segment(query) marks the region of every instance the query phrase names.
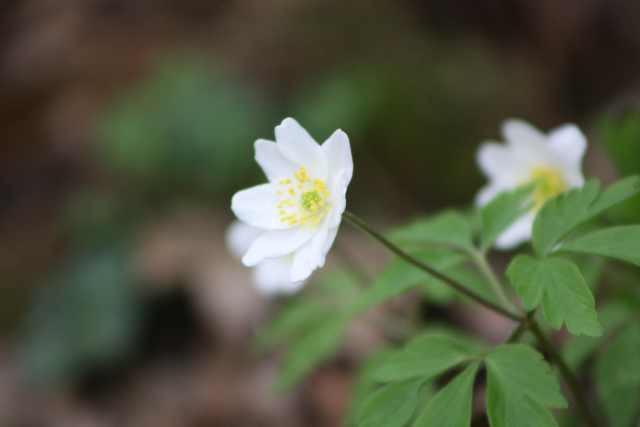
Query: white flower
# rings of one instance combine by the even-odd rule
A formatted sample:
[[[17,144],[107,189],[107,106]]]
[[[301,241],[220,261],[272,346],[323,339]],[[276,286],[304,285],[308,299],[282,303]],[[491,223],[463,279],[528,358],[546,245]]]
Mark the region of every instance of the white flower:
[[[293,258],[290,254],[282,257],[266,259],[253,268],[253,281],[257,289],[265,295],[286,294],[294,293],[304,285],[304,281],[291,282],[290,277],[290,272],[293,262]],[[227,231],[226,237],[227,245],[233,255],[241,258],[251,245],[254,240],[261,234],[261,230],[235,220]]]
[[[581,171],[581,163],[586,150],[586,138],[577,126],[570,124],[564,125],[544,134],[529,124],[521,120],[511,119],[503,122],[502,133],[507,144],[486,143],[481,146],[477,154],[477,160],[480,168],[489,180],[489,184],[478,193],[475,204],[482,206],[489,202],[499,193],[532,182],[536,183],[533,195],[534,205],[533,210],[518,220],[500,236],[495,245],[500,249],[510,249],[531,238],[533,221],[537,212],[547,200],[571,188],[579,187],[584,184],[584,177]]]
[[[260,230],[260,234],[252,243],[242,258],[243,263],[248,266],[256,266],[267,260],[288,256],[292,258],[289,274],[290,282],[299,282],[307,279],[314,270],[324,265],[326,255],[334,241],[346,206],[346,192],[352,176],[353,165],[348,137],[343,131],[337,130],[320,146],[294,119],[286,118],[275,130],[276,142],[260,139],[255,142],[255,158],[267,177],[268,182],[239,192],[233,196],[231,207],[236,216],[244,223]]]

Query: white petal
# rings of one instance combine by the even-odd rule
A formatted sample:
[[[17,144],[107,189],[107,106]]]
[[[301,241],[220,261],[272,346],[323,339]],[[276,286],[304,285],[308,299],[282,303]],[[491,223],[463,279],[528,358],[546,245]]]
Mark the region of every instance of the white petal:
[[[326,255],[329,251],[335,240],[336,239],[339,228],[338,226],[334,227],[330,227],[327,234],[324,245],[323,250],[326,258]]]
[[[231,208],[235,215],[242,221],[254,227],[267,230],[274,229],[285,229],[291,227],[280,220],[277,207],[278,199],[276,187],[270,184],[262,184],[248,189],[237,192],[232,198]]]
[[[496,248],[503,250],[507,250],[515,248],[518,245],[531,239],[532,230],[535,214],[533,213],[529,213],[520,218],[507,229],[496,241]]]
[[[486,143],[481,145],[477,153],[477,162],[481,170],[489,179],[493,184],[498,185],[504,188],[511,188],[516,187],[521,180],[522,168],[522,161],[515,156],[514,150],[507,146],[494,143]]]
[[[261,230],[243,223],[235,220],[227,230],[225,238],[227,246],[232,254],[240,259],[245,254],[255,239],[259,236],[262,231]]]
[[[544,134],[528,123],[519,119],[508,119],[503,122],[502,129],[502,133],[505,139],[509,143],[543,143],[547,140]]]
[[[351,149],[348,137],[346,133],[339,129],[338,129],[320,146],[326,156],[329,173],[331,175],[342,172],[343,176],[342,179],[345,179],[347,186],[352,179],[353,169],[353,163]]]
[[[475,206],[481,207],[485,205],[495,198],[499,193],[505,191],[506,189],[502,187],[495,184],[489,184],[480,190],[476,196],[475,201]]]
[[[327,164],[325,156],[320,147],[316,142],[298,122],[291,118],[285,118],[282,123],[275,128],[275,134],[278,147],[283,156],[298,166],[304,166],[311,177],[315,179],[325,180],[327,175]]]
[[[325,220],[325,224],[321,225],[311,240],[295,252],[290,278],[291,281],[295,281],[306,280],[316,268],[322,267],[324,265],[326,254],[328,250],[327,244],[327,240],[329,236],[327,223]]]
[[[331,210],[329,213],[329,227],[337,227],[340,223],[344,212],[346,208],[346,193],[349,182],[346,180],[345,176],[348,172],[343,171],[332,178],[330,190],[331,200]]]
[[[577,126],[569,124],[570,125],[564,125],[551,131],[549,135],[549,145],[555,158],[560,159],[564,166],[570,168],[579,168],[586,151],[587,143],[586,138]]]
[[[569,188],[576,188],[581,187],[585,184],[585,179],[579,167],[574,168],[570,168],[565,171],[564,175],[567,182]]]
[[[292,266],[293,260],[292,256],[279,257],[281,258],[266,259],[254,268],[254,281],[257,289],[266,295],[285,294],[289,294],[295,292],[303,286],[304,281],[294,282],[290,281],[289,277]]]
[[[476,157],[477,163],[483,173],[490,178],[495,178],[504,173],[504,169],[510,162],[511,155],[506,146],[494,143],[483,143],[478,150]]]
[[[265,259],[279,257],[291,254],[311,239],[313,235],[313,231],[309,229],[301,227],[285,230],[281,230],[267,231],[261,234],[252,244],[241,261],[247,266],[254,266]]]
[[[295,293],[301,289],[305,284],[306,283],[303,279],[303,281],[289,282],[285,287],[284,285],[281,289],[283,294],[290,294],[288,295]]]
[[[268,180],[272,182],[282,178],[291,176],[296,170],[297,166],[283,156],[275,142],[262,139],[258,139],[254,144],[255,150],[255,159],[264,172]]]

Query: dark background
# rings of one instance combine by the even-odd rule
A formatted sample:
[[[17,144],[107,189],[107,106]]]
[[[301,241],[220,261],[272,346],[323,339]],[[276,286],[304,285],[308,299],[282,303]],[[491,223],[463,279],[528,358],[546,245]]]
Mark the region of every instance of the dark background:
[[[278,394],[271,390],[277,358],[256,355],[251,338],[279,305],[254,292],[247,273],[226,251],[223,234],[230,221],[229,203],[231,194],[262,179],[253,159],[253,140],[273,137],[273,127],[285,116],[295,116],[320,142],[338,127],[351,137],[356,168],[349,198],[349,208],[383,227],[449,205],[468,206],[483,182],[473,158],[479,142],[499,138],[499,124],[507,117],[523,117],[545,130],[566,122],[577,122],[591,139],[585,174],[609,180],[616,176],[598,132],[604,117],[617,117],[637,102],[640,71],[640,2],[630,0],[353,0],[349,1],[239,0],[178,1],[28,0],[0,4],[0,287],[0,423],[5,426],[335,426],[342,420],[355,367],[381,340],[378,329],[366,320],[354,328],[353,337],[338,357],[290,393]],[[344,226],[338,242],[368,268],[382,258],[366,241]],[[483,312],[461,316],[489,339],[500,339],[506,328]],[[443,318],[457,317],[455,307],[436,314]],[[627,161],[626,174],[639,164]]]

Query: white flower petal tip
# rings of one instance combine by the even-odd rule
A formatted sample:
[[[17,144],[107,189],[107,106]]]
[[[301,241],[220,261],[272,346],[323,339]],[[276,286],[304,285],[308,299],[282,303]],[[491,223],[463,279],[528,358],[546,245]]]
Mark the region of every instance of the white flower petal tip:
[[[506,251],[514,249],[520,245],[530,240],[532,231],[533,223],[535,218],[535,214],[527,214],[514,223],[502,233],[496,241],[495,247],[500,250]]]
[[[317,269],[322,267],[335,238],[346,204],[346,193],[353,174],[353,162],[349,138],[345,132],[338,129],[320,146],[295,119],[285,118],[275,129],[275,142],[259,138],[255,143],[255,160],[263,170],[269,182],[236,193],[232,199],[232,210],[239,220],[253,228],[256,233],[251,242],[245,245],[241,260],[245,265],[256,268],[256,275],[264,283],[268,282],[265,264],[269,264],[276,260],[288,259],[286,283],[289,289],[296,289]],[[241,246],[238,242],[229,242],[230,246],[237,248]]]
[[[507,119],[500,128],[505,139],[505,144],[487,143],[481,145],[477,153],[478,166],[489,182],[477,195],[475,201],[478,206],[485,205],[502,192],[514,189],[528,183],[536,183],[533,195],[534,205],[532,211],[516,222],[497,239],[496,249],[511,249],[531,239],[531,229],[536,213],[546,201],[569,189],[582,186],[585,182],[582,170],[582,162],[587,146],[587,139],[576,125],[566,124],[552,130],[547,135],[525,121],[518,119]]]
[[[296,281],[294,282],[290,280],[290,273],[293,263],[293,256],[287,254],[287,256],[265,259],[255,264],[252,273],[252,278],[255,288],[262,294],[267,296],[278,295],[289,295],[295,293],[303,287],[305,281]],[[241,258],[264,231],[245,224],[239,221],[235,221],[229,227],[226,233],[225,239],[230,252],[236,257]]]
[[[226,244],[231,254],[240,259],[247,251],[253,242],[259,235],[261,231],[257,229],[239,221],[234,221],[228,228],[225,237]]]

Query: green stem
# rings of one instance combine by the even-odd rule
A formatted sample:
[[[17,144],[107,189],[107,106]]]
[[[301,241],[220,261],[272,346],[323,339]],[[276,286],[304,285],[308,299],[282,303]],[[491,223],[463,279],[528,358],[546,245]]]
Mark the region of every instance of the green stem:
[[[355,215],[345,210],[343,217],[357,228],[369,235],[383,245],[389,250],[403,260],[432,276],[440,280],[452,288],[476,302],[512,320],[519,322],[523,320],[521,316],[490,301],[470,290],[455,280],[443,274],[410,255],[391,242],[379,233],[369,227],[365,222]]]
[[[510,344],[512,343],[516,343],[527,329],[528,326],[527,321],[523,320],[519,324],[513,331],[509,337],[506,342]]]
[[[481,273],[485,275],[493,291],[501,303],[513,311],[518,311],[512,301],[510,301],[504,291],[503,287],[488,262],[484,254],[474,251],[470,251],[471,257]]]
[[[542,348],[551,358],[555,363],[569,388],[574,396],[578,411],[581,417],[588,427],[598,427],[598,423],[591,411],[587,400],[584,394],[581,386],[570,368],[563,358],[556,350],[553,345],[544,334],[534,318],[530,318],[528,322],[529,328],[536,338]]]

